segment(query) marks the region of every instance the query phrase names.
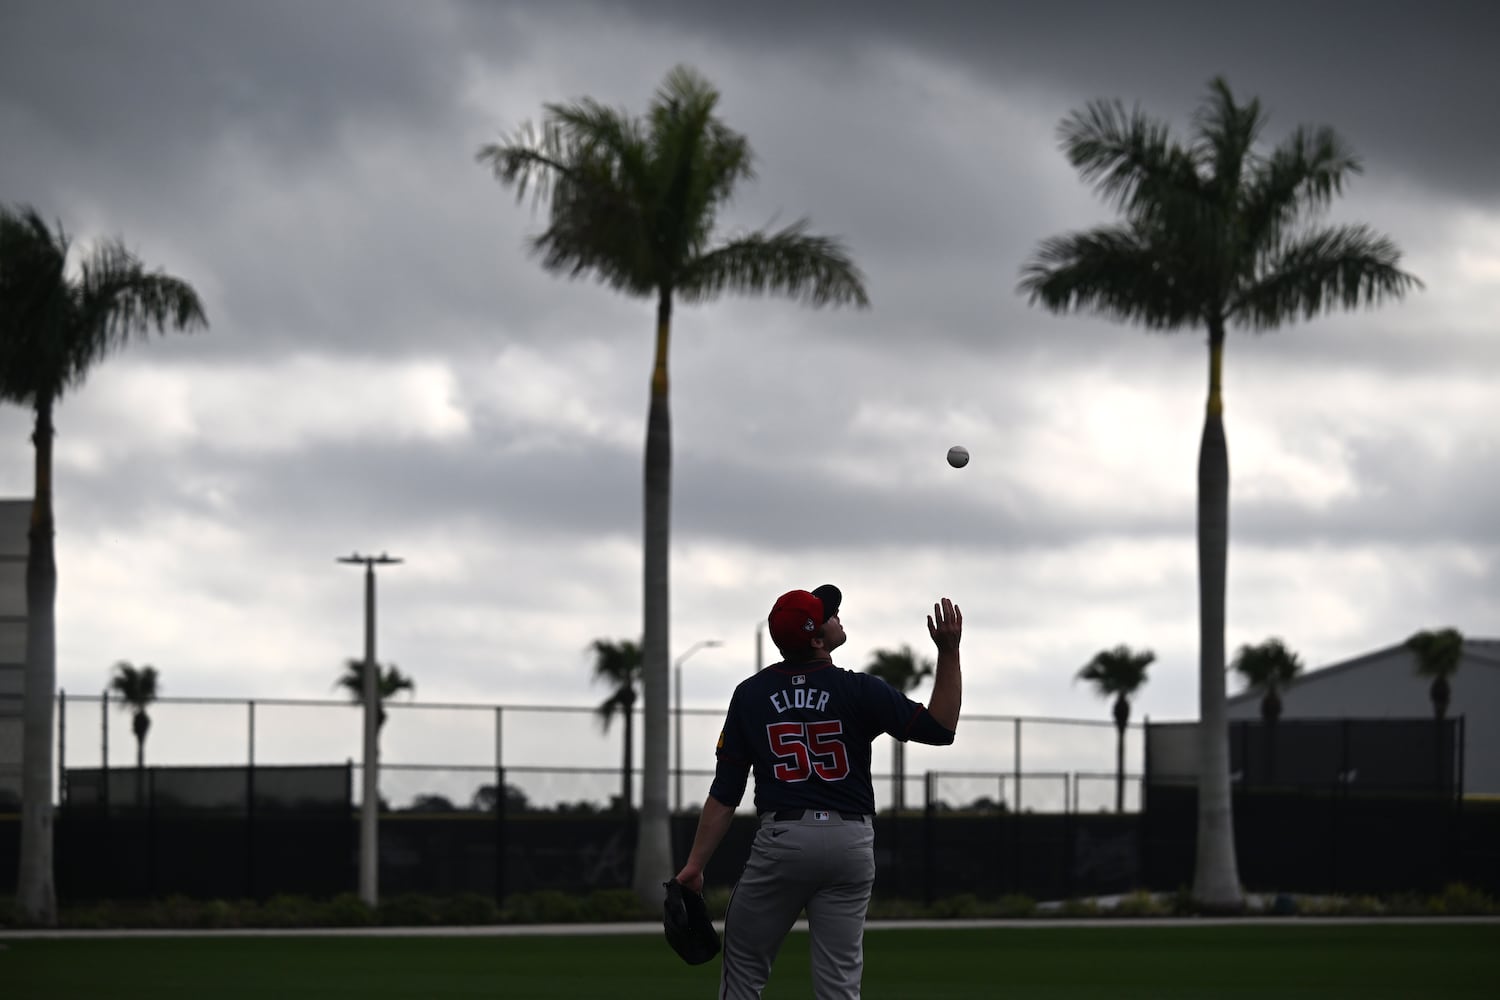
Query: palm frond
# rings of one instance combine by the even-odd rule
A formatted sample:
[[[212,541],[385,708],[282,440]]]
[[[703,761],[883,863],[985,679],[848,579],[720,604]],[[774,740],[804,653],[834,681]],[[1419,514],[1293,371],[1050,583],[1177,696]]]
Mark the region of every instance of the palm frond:
[[[1312,128],[1301,127],[1273,151],[1245,186],[1242,202],[1246,251],[1250,254],[1281,242],[1292,224],[1302,215],[1322,211],[1342,191],[1346,177],[1362,172],[1362,165],[1337,133],[1328,127]]]
[[[878,677],[903,693],[911,692],[924,678],[934,675],[936,665],[930,660],[918,658],[908,643],[897,649],[879,649],[873,652],[871,661],[864,671]]]
[[[1280,691],[1302,671],[1303,665],[1301,658],[1287,647],[1279,637],[1272,637],[1257,644],[1245,644],[1240,647],[1229,667],[1243,678],[1250,689],[1267,693]]]
[[[1085,180],[1093,183],[1099,193],[1121,211],[1133,217],[1138,210],[1154,201],[1161,190],[1181,183],[1182,160],[1174,151],[1167,124],[1149,118],[1138,109],[1128,112],[1119,101],[1096,101],[1069,116],[1058,128],[1061,145],[1070,162]]]
[[[60,228],[54,234],[32,209],[22,213],[5,212],[0,225],[0,395],[21,402],[42,396],[59,397],[65,387],[82,381],[94,363],[135,336],[172,329],[188,331],[208,325],[202,306],[190,284],[160,272],[147,273],[138,257],[116,239],[101,240],[82,259],[78,278],[70,278],[65,268],[71,242]]]
[[[188,283],[159,271],[148,274],[138,258],[118,240],[108,240],[95,247],[82,264],[76,290],[78,332],[69,383],[81,380],[94,363],[133,337],[165,332],[170,328],[185,332],[208,326],[206,316],[196,293]]]
[[[1137,651],[1123,644],[1110,649],[1102,650],[1077,672],[1076,678],[1090,682],[1101,696],[1130,696],[1145,683],[1148,666],[1155,661],[1155,653],[1150,650]]]
[[[707,301],[727,289],[746,294],[782,293],[814,306],[851,303],[863,307],[869,304],[862,276],[840,239],[807,234],[805,219],[773,234],[756,233],[733,240],[691,261],[684,270],[675,289],[685,302]]]
[[[154,666],[144,665],[139,668],[127,661],[120,661],[115,664],[114,671],[110,681],[110,689],[122,698],[122,708],[128,707],[140,712],[157,699],[159,690],[159,674]]]
[[[516,189],[518,201],[530,191],[537,205],[550,200],[548,229],[528,241],[546,270],[577,276],[591,270],[612,287],[636,295],[649,293],[655,286],[659,270],[649,215],[643,210],[653,198],[653,171],[645,140],[637,123],[623,114],[586,99],[571,105],[547,105],[548,116],[539,130],[527,123],[508,142],[481,147],[477,158],[490,164],[498,181]]]
[[[654,152],[660,185],[658,230],[679,260],[686,260],[702,252],[720,205],[728,201],[738,183],[754,176],[749,140],[723,123],[714,113],[720,97],[717,89],[690,67],[679,66],[670,71],[650,110],[650,147]]]
[[[1032,303],[1060,313],[1092,308],[1151,329],[1173,330],[1198,319],[1196,302],[1188,285],[1189,269],[1170,258],[1170,249],[1158,245],[1137,226],[1109,226],[1044,240],[1024,269],[1020,287]]]
[[[1316,229],[1271,251],[1263,274],[1228,303],[1227,315],[1254,329],[1268,329],[1301,316],[1307,319],[1340,307],[1348,309],[1401,297],[1408,289],[1423,287],[1419,279],[1397,267],[1401,254],[1393,242],[1361,224]]]
[[[1192,157],[1219,202],[1226,205],[1237,203],[1247,174],[1253,172],[1255,165],[1254,145],[1266,123],[1258,98],[1245,105],[1237,104],[1227,82],[1220,76],[1210,82],[1208,98],[1195,113]]]
[[[33,404],[39,395],[56,396],[66,381],[69,362],[68,342],[56,333],[69,327],[73,304],[65,268],[71,242],[60,226],[55,233],[34,209],[0,207],[0,398],[25,405]]]
[[[1464,641],[1462,634],[1459,630],[1450,627],[1436,630],[1423,630],[1414,634],[1406,640],[1405,646],[1413,652],[1417,662],[1417,674],[1442,679],[1456,673],[1462,661]]]

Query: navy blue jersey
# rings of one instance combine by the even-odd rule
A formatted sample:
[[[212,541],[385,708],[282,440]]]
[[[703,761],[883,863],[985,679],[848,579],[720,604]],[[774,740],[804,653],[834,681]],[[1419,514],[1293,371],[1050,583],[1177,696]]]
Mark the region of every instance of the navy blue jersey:
[[[710,794],[723,804],[736,808],[742,799],[750,770],[755,776],[754,804],[758,814],[790,808],[830,809],[843,812],[873,814],[875,807],[871,768],[871,743],[884,732],[903,742],[909,739],[932,743],[952,743],[953,734],[933,721],[924,708],[875,675],[847,670],[824,661],[769,666],[736,686],[717,748],[718,766]]]

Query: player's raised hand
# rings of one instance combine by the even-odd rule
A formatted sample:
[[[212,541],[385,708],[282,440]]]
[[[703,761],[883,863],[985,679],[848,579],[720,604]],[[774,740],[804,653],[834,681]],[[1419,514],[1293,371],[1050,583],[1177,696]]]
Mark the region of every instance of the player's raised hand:
[[[939,650],[957,650],[960,644],[963,620],[961,610],[949,598],[943,598],[940,603],[934,605],[933,614],[927,617],[927,623],[930,636]]]

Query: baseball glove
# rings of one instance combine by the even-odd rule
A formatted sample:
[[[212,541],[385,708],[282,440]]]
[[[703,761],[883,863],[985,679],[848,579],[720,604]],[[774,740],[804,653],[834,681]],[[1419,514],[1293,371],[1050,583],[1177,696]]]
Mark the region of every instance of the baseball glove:
[[[664,883],[665,890],[663,923],[666,939],[671,948],[688,964],[697,965],[710,961],[718,954],[721,946],[719,936],[711,921],[702,894],[687,888],[674,879]]]

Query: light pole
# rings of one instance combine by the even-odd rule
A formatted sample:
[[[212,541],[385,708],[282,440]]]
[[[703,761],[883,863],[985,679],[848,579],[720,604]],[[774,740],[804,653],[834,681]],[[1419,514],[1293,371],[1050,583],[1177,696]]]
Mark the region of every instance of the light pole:
[[[379,702],[375,645],[375,565],[400,564],[403,560],[386,555],[366,556],[354,554],[336,559],[339,563],[365,565],[365,643],[362,697],[364,713],[359,885],[360,897],[371,907],[378,905],[378,727]]]
[[[703,640],[693,645],[675,661],[676,701],[676,809],[680,812],[683,806],[682,797],[683,745],[682,722],[683,696],[682,683],[682,667],[684,662],[699,649],[721,646],[721,640]]]

